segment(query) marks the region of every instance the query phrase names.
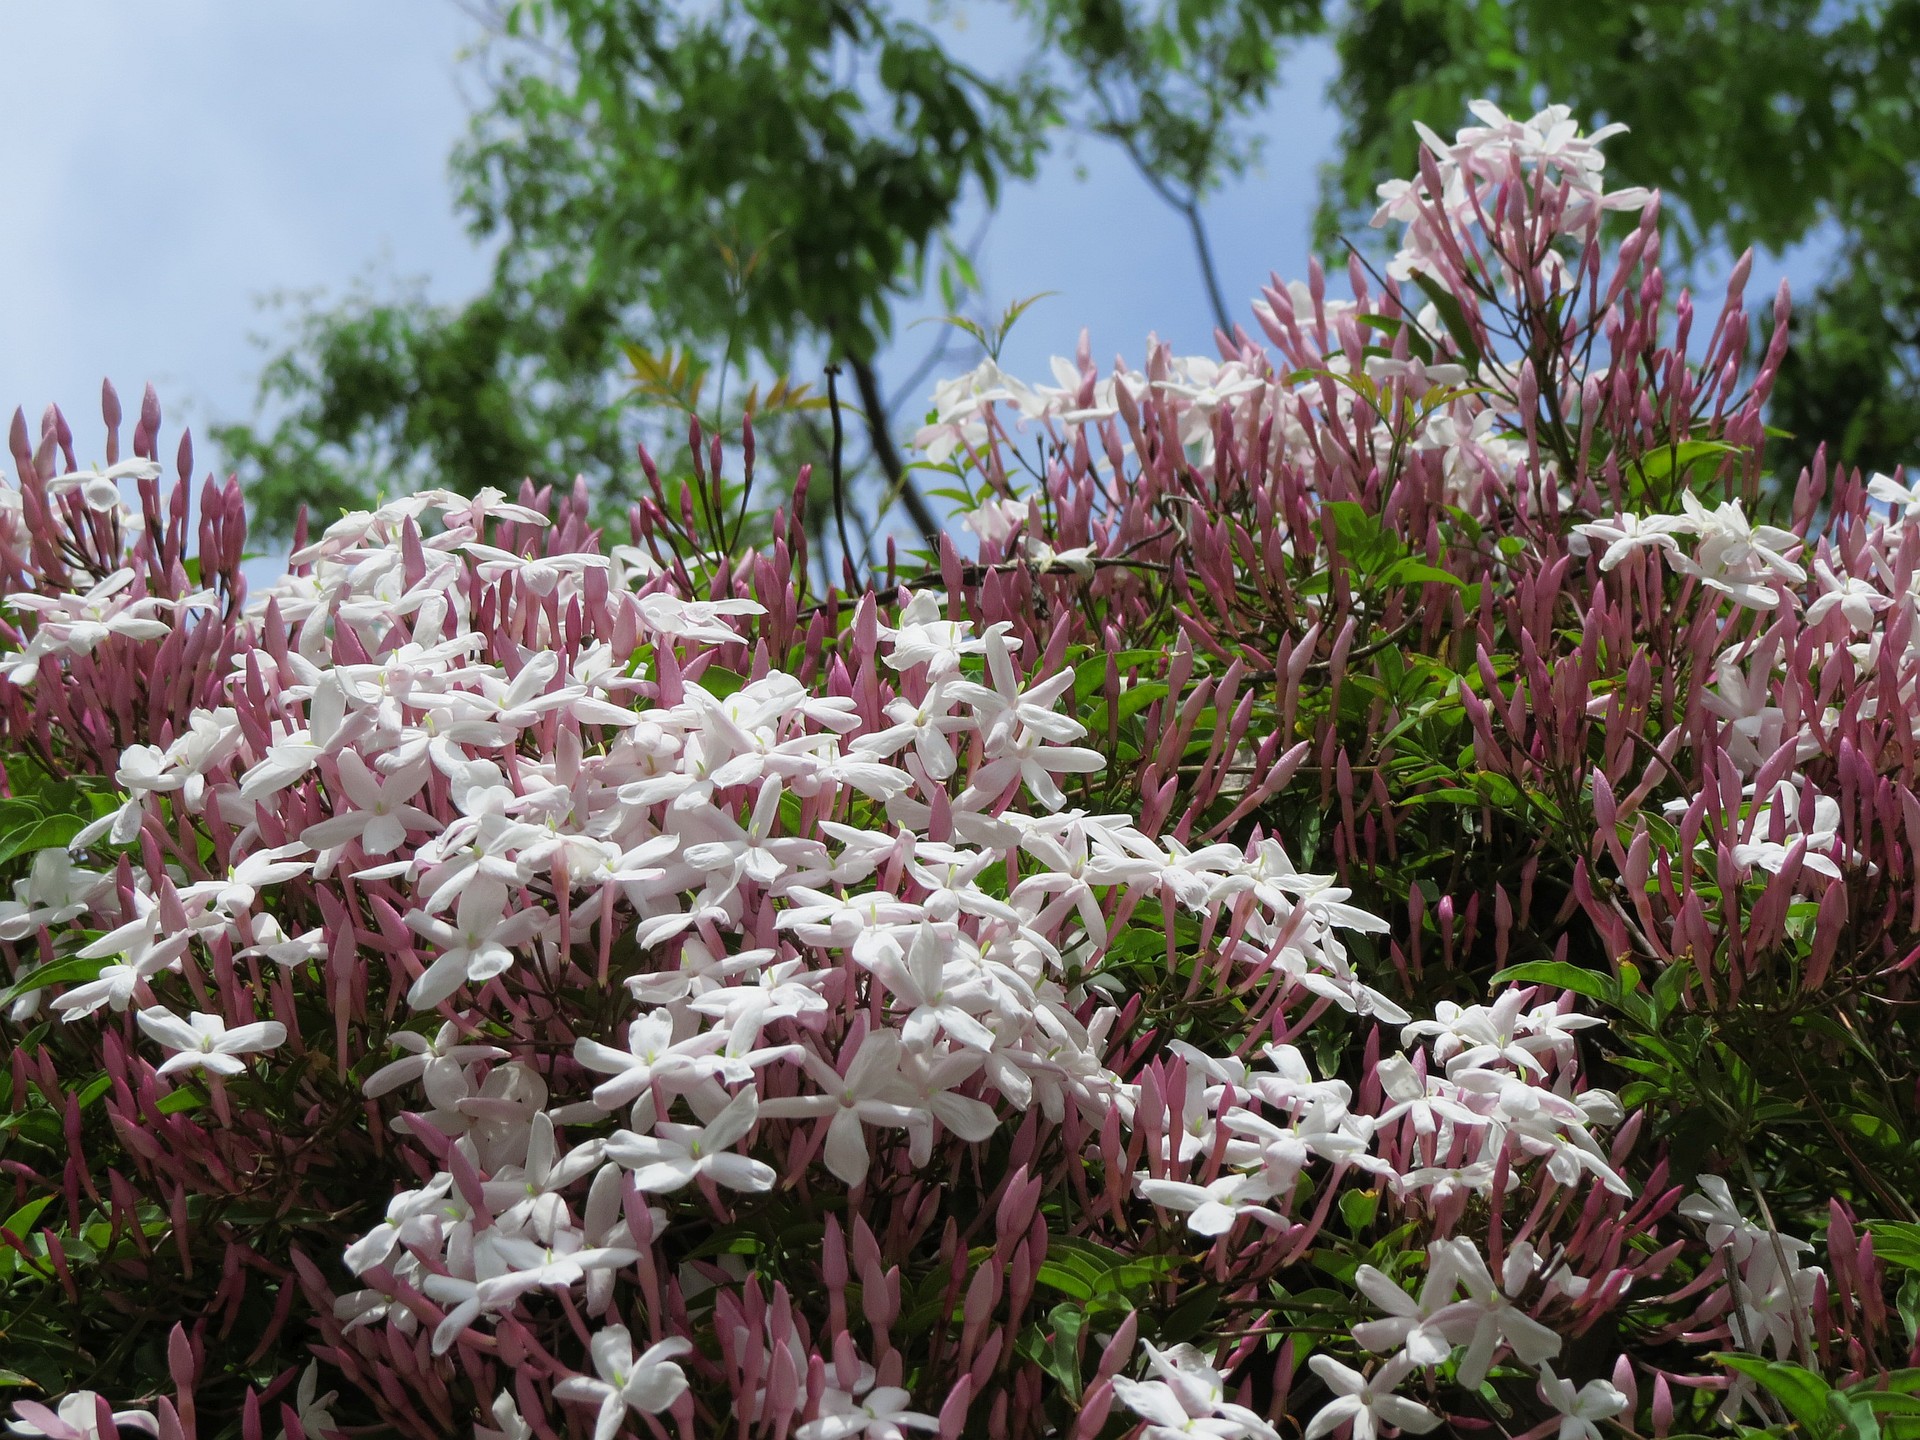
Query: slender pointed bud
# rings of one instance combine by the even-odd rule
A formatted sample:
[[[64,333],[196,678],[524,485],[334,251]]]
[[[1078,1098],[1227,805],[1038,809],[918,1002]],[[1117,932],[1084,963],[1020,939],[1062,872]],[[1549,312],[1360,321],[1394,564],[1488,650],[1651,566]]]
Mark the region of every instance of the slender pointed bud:
[[[1094,1386],[1103,1383],[1121,1372],[1131,1360],[1137,1344],[1138,1324],[1137,1312],[1130,1309],[1103,1349],[1093,1382]]]
[[[1072,1440],[1097,1440],[1105,1427],[1114,1399],[1114,1388],[1111,1378],[1103,1378],[1086,1391],[1072,1434]]]
[[[1802,993],[1814,992],[1821,988],[1827,980],[1848,920],[1847,886],[1844,880],[1835,880],[1829,883],[1820,901],[1809,955],[1802,983]]]
[[[1829,1228],[1827,1234],[1827,1249],[1831,1264],[1835,1298],[1843,1312],[1851,1308],[1852,1300],[1858,1289],[1858,1234],[1849,1211],[1838,1199],[1829,1199]]]
[[[832,1350],[835,1382],[842,1390],[852,1391],[859,1382],[861,1371],[861,1361],[852,1337],[847,1331],[841,1330],[834,1335]]]
[[[963,1314],[969,1328],[984,1326],[998,1300],[1000,1289],[1000,1271],[992,1265],[981,1265],[974,1273],[968,1285]]]
[[[1601,840],[1611,838],[1616,847],[1618,842],[1613,833],[1617,820],[1617,812],[1611,785],[1602,771],[1596,770],[1591,777],[1594,812],[1597,829],[1596,844],[1589,853],[1597,855]]]
[[[836,1216],[828,1215],[822,1248],[822,1276],[826,1287],[829,1307],[828,1331],[842,1335],[847,1329],[847,1289],[849,1278],[843,1235]]]
[[[1022,1316],[1032,1295],[1037,1264],[1031,1245],[1023,1238],[1015,1248],[1007,1268],[1007,1284],[1008,1314],[1016,1320]]]
[[[1010,1238],[1025,1230],[1031,1215],[1031,1202],[1038,1197],[1037,1185],[1031,1188],[1026,1170],[1023,1166],[1011,1175],[1005,1184],[995,1217],[997,1235]]]
[[[1866,1323],[1877,1333],[1885,1330],[1888,1318],[1884,1295],[1885,1278],[1883,1268],[1875,1255],[1875,1240],[1871,1230],[1859,1234],[1856,1252],[1857,1262],[1857,1282],[1856,1291]]]
[[[972,1375],[963,1375],[951,1388],[938,1414],[940,1440],[958,1440],[965,1428],[974,1388]]]
[[[168,1340],[168,1366],[176,1391],[176,1400],[180,1424],[188,1434],[192,1434],[195,1426],[194,1390],[197,1367],[197,1360],[183,1326],[177,1323],[170,1332]]]
[[[1655,1373],[1651,1406],[1651,1418],[1655,1440],[1664,1440],[1671,1432],[1674,1419],[1674,1409],[1671,1388],[1664,1373]]]
[[[984,1387],[992,1374],[1005,1345],[1005,1331],[997,1328],[987,1335],[980,1347],[968,1372],[977,1388]],[[1002,1391],[996,1403],[1004,1403],[1006,1393]],[[999,1430],[1004,1434],[1004,1422]],[[994,1428],[990,1423],[990,1431]]]
[[[1639,1405],[1639,1390],[1638,1381],[1630,1358],[1623,1353],[1616,1361],[1612,1373],[1612,1384],[1627,1397],[1626,1413],[1630,1416],[1637,1413]]]

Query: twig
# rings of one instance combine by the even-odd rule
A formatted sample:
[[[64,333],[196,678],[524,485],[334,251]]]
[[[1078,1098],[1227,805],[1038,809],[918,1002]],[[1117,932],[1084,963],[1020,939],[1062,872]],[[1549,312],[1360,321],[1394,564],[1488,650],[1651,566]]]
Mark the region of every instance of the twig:
[[[825,370],[831,419],[832,435],[830,458],[833,504],[837,533],[843,556],[843,566],[849,575],[853,571],[853,555],[846,526],[843,467],[843,426],[837,391],[838,363],[829,363]],[[828,575],[829,585],[833,577]]]

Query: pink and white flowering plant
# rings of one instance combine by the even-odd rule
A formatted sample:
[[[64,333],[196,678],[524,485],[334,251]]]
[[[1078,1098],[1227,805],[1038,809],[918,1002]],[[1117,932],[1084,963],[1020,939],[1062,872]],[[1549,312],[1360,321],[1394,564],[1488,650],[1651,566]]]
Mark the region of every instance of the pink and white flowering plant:
[[[0,925],[12,972],[1,1144],[8,1365],[59,1403],[17,1406],[21,1432],[329,1433],[1021,1437],[1487,1430],[1574,1437],[1792,1421],[1788,1371],[1850,1405],[1917,1358],[1876,1248],[1899,1218],[1914,1095],[1904,1038],[1920,905],[1913,721],[1920,549],[1889,481],[1809,473],[1776,525],[1759,521],[1763,403],[1786,329],[1750,364],[1743,264],[1706,342],[1660,279],[1657,196],[1605,189],[1602,142],[1557,107],[1523,122],[1484,105],[1452,144],[1426,131],[1419,175],[1381,197],[1403,244],[1383,276],[1271,288],[1219,355],[1098,371],[1085,351],[1033,388],[991,366],[940,387],[921,448],[970,493],[971,561],[945,536],[927,566],[850,594],[809,592],[803,474],[765,552],[732,555],[661,487],[609,551],[581,493],[415,493],[299,537],[286,576],[253,592],[241,573],[245,508],[234,485],[162,489],[151,395],[123,459],[109,390],[106,469],[82,471],[62,416],[12,431],[20,487],[0,526],[10,616],[0,718],[19,878]],[[1875,1095],[1817,1119],[1847,1143],[1794,1147],[1771,1128],[1839,1102],[1797,1068],[1800,1044],[1873,1059]],[[90,1394],[120,1364],[140,1421]],[[1044,469],[1015,482],[1021,429],[1044,438]],[[695,431],[701,484],[724,458]]]

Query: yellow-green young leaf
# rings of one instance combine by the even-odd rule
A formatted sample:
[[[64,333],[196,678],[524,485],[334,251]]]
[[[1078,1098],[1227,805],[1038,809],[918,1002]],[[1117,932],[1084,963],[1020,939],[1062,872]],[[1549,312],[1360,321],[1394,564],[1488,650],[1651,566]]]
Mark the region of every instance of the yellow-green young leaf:
[[[54,1196],[44,1196],[28,1202],[12,1213],[0,1226],[11,1232],[24,1240],[32,1231],[40,1215],[53,1202]]]

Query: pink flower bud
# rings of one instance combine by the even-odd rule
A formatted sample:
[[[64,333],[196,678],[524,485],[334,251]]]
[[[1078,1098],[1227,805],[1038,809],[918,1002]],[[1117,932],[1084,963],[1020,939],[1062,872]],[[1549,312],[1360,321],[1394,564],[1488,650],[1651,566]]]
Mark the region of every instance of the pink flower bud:
[[[972,1375],[963,1375],[952,1387],[938,1414],[940,1440],[958,1440],[965,1428],[968,1412],[974,1389]]]

